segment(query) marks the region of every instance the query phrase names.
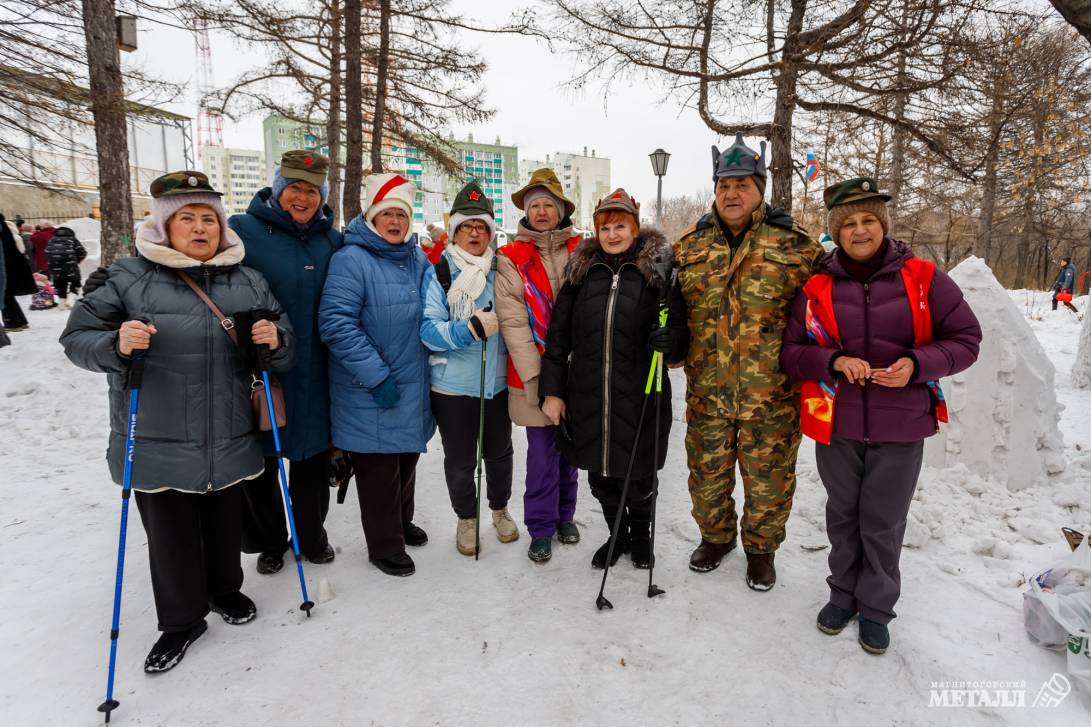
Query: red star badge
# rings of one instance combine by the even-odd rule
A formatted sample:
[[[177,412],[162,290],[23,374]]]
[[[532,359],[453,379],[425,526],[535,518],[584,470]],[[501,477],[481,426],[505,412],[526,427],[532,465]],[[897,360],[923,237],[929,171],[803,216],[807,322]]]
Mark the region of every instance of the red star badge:
[[[475,191],[473,191],[468,194],[469,199],[473,201],[477,201],[482,195]]]
[[[313,158],[309,157],[304,157],[303,162],[306,165],[311,165],[313,162]]]

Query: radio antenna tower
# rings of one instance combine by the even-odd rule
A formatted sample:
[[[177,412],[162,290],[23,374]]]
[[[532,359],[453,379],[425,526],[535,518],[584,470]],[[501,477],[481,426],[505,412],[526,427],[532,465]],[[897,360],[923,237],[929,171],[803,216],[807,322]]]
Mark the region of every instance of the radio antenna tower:
[[[197,47],[197,55],[198,77],[197,81],[198,103],[198,150],[205,146],[223,147],[223,126],[221,113],[209,107],[207,99],[208,95],[215,91],[212,72],[210,37],[206,20],[198,18],[193,21]]]

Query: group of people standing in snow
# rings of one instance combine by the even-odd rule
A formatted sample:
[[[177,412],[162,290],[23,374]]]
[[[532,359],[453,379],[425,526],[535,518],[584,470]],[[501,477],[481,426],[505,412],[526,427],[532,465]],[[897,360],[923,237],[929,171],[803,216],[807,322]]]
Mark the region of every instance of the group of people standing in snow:
[[[415,184],[397,174],[372,174],[362,190],[363,211],[338,232],[326,201],[328,160],[310,151],[286,152],[269,186],[257,193],[246,213],[227,218],[217,193],[200,172],[176,171],[152,183],[152,213],[136,235],[137,254],[95,274],[61,338],[69,359],[83,368],[110,374],[111,428],[108,461],[113,479],[121,483],[127,430],[126,375],[135,357],[146,362],[132,464],[132,485],[148,542],[160,637],[145,662],[147,672],[170,670],[205,628],[210,609],[234,625],[254,619],[257,607],[242,592],[241,551],[256,552],[259,573],[277,573],[289,546],[271,437],[257,431],[251,403],[255,350],[265,348],[283,389],[287,421],[279,431],[302,556],[316,564],[336,558],[324,527],[333,481],[353,470],[369,560],[386,574],[405,576],[416,570],[407,548],[427,544],[427,533],[413,522],[417,464],[438,426],[459,554],[474,555],[480,548],[475,470],[481,456],[494,535],[502,544],[518,540],[521,532],[508,511],[514,469],[512,423],[526,430],[527,448],[523,512],[532,562],[550,561],[554,542],[577,543],[578,470],[583,469],[614,538],[613,562],[627,553],[637,568],[651,568],[657,470],[664,465],[672,420],[669,381],[664,375],[662,407],[644,406],[652,356],[685,369],[689,490],[701,538],[688,563],[694,572],[712,572],[742,540],[748,587],[765,592],[776,584],[775,553],[783,541],[796,483],[795,464],[802,433],[817,440],[819,472],[829,495],[830,601],[817,616],[819,629],[836,634],[859,614],[861,645],[875,654],[886,650],[899,587],[899,551],[925,439],[946,416],[938,381],[973,364],[982,332],[955,282],[889,235],[888,199],[870,178],[851,179],[826,189],[830,233],[839,247],[827,253],[783,211],[765,204],[766,160],[739,137],[721,154],[714,148],[713,207],[675,242],[641,223],[639,204],[622,188],[599,201],[587,240],[572,225],[574,206],[551,169],[538,169],[512,199],[525,212],[514,241],[496,249],[493,203],[474,180],[459,191],[446,222],[447,246],[432,264],[412,231]],[[732,499],[737,464],[746,494],[741,515]],[[609,540],[592,555],[592,567],[607,566]]]

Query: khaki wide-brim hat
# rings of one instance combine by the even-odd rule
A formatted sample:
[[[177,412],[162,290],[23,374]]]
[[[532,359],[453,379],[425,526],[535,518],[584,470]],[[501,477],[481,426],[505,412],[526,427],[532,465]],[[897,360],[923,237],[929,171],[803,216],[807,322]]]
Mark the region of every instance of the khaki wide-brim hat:
[[[543,167],[534,171],[526,185],[512,194],[511,198],[516,207],[521,210],[525,210],[524,205],[524,199],[527,193],[534,188],[541,187],[560,200],[564,206],[564,217],[570,217],[575,211],[575,204],[565,196],[562,185],[553,170],[547,167]]]

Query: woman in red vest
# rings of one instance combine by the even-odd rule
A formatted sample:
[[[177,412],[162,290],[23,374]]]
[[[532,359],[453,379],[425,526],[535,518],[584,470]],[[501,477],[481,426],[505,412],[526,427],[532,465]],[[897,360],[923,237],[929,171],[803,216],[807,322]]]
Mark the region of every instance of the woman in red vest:
[[[561,183],[550,168],[542,168],[535,171],[526,185],[512,195],[512,201],[527,214],[519,224],[516,239],[498,249],[496,281],[496,305],[501,331],[509,354],[508,363],[509,414],[513,423],[527,429],[526,489],[524,499],[524,520],[531,538],[528,556],[534,562],[547,562],[551,557],[552,538],[556,534],[561,544],[579,543],[580,535],[574,521],[578,480],[576,468],[558,451],[555,439],[558,428],[540,409],[538,382],[555,297],[563,282],[563,273],[571,252],[583,238],[575,232],[571,218],[576,206],[565,197]]]
[[[817,271],[794,302],[779,361],[785,372],[803,381],[801,431],[816,440],[817,469],[828,494],[826,514],[829,541],[830,601],[818,614],[817,625],[824,633],[837,634],[859,613],[859,642],[867,652],[883,654],[889,645],[889,626],[900,591],[899,557],[909,508],[922,463],[923,443],[947,417],[939,380],[968,368],[976,360],[982,333],[977,320],[956,283],[930,262],[915,258],[906,244],[889,238],[890,216],[885,204],[891,197],[880,192],[871,178],[855,178],[825,189],[829,232],[838,246],[821,259]]]

